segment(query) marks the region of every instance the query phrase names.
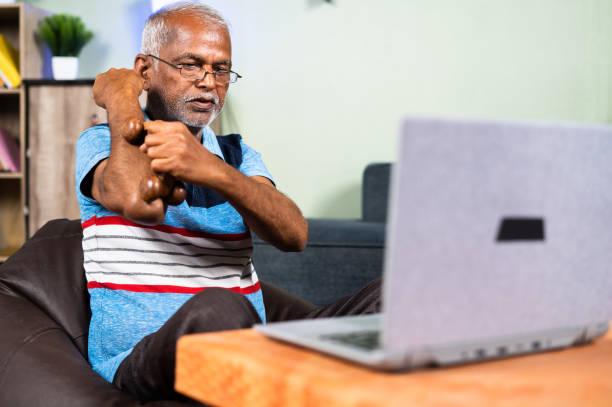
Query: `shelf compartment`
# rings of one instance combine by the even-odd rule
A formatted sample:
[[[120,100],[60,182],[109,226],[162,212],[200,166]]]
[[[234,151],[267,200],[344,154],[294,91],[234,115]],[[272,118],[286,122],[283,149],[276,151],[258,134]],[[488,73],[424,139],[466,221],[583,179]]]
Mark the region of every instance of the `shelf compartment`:
[[[25,237],[24,210],[21,197],[21,179],[0,179],[0,216],[0,225],[3,225],[0,229],[0,254],[14,249],[11,248],[19,247],[23,244]]]
[[[0,172],[0,179],[20,179],[23,177],[23,173],[21,172]]]
[[[0,264],[3,263],[20,248],[18,247],[12,247],[8,248],[0,249]]]

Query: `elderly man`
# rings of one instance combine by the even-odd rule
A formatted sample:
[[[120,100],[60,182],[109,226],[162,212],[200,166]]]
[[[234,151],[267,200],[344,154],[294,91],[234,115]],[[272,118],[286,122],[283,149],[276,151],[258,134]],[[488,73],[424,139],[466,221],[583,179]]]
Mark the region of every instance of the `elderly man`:
[[[222,109],[229,86],[240,76],[232,70],[230,37],[225,20],[214,10],[198,3],[182,3],[162,10],[148,18],[143,32],[142,53],[136,56],[133,70],[111,70],[97,78],[94,90],[95,101],[108,109],[110,124],[89,128],[78,139],[76,181],[83,226],[84,265],[90,294],[92,315],[89,334],[89,359],[94,369],[108,381],[144,400],[180,397],[173,391],[175,347],[178,337],[187,333],[244,328],[269,320],[317,317],[377,312],[379,308],[380,281],[373,282],[354,295],[322,308],[312,309],[296,298],[258,281],[251,258],[252,246],[250,231],[282,250],[303,250],[307,237],[307,223],[295,204],[277,190],[259,154],[235,135],[215,136],[208,125]],[[133,106],[143,88],[147,93],[144,128],[146,136],[132,145],[124,136],[126,111]],[[179,198],[170,194],[143,198],[141,183],[143,177],[160,173],[168,174],[183,183],[173,187]]]

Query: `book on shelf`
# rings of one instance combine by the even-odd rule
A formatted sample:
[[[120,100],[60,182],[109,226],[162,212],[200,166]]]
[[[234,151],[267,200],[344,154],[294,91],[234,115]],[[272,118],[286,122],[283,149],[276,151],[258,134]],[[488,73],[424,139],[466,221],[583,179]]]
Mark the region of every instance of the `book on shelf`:
[[[20,161],[19,151],[19,147],[17,141],[10,135],[9,131],[5,129],[0,127],[0,160],[2,163],[3,170],[13,172],[19,172],[21,168]]]
[[[16,50],[8,41],[4,35],[0,34],[0,79],[6,87],[11,88],[18,87],[21,83],[21,78],[18,67],[19,63],[19,56]]]

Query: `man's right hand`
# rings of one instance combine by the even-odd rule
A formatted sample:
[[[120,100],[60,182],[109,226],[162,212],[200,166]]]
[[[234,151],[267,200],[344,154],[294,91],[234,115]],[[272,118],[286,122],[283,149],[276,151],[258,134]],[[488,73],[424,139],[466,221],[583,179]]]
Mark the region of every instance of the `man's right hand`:
[[[136,144],[143,140],[143,124],[145,119],[139,103],[138,97],[142,92],[144,83],[144,79],[134,70],[130,69],[111,69],[97,76],[93,88],[93,97],[96,104],[101,107],[106,109],[108,113],[108,119],[113,137],[121,136],[131,143]]]
[[[139,108],[137,100],[143,90],[144,80],[135,70],[123,68],[119,69],[112,68],[106,72],[97,75],[93,88],[93,97],[96,104],[101,107],[107,109],[107,107],[114,107],[114,104],[129,105],[134,106],[134,101],[136,101],[136,106]]]

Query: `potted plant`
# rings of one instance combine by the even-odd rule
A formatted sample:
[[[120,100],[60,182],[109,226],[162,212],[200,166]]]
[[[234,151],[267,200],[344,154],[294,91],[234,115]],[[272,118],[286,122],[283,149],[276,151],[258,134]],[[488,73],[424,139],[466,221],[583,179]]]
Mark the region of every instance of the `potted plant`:
[[[83,48],[93,37],[93,33],[86,28],[80,17],[67,14],[56,14],[45,18],[39,24],[39,34],[43,41],[50,49],[52,56],[52,67],[54,79],[76,79],[78,71],[78,56]]]

